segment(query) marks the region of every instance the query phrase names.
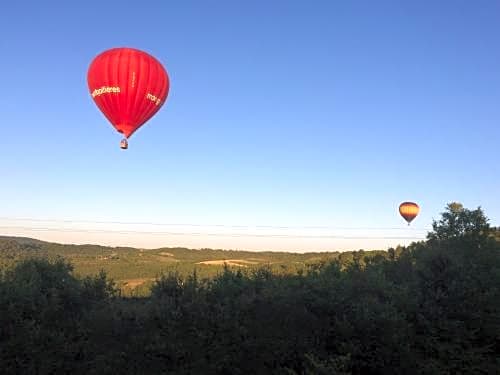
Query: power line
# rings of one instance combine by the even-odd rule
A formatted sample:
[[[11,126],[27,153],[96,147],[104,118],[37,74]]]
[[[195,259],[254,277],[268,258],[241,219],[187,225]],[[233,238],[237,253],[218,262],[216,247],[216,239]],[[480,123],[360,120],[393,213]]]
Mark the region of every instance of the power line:
[[[29,218],[24,217],[20,218],[10,217],[0,217],[0,220],[11,221],[46,222],[44,223],[87,224],[104,224],[127,225],[143,225],[173,227],[173,226],[196,227],[221,228],[244,229],[313,229],[336,230],[397,230],[426,231],[431,229],[429,228],[401,227],[346,227],[324,226],[285,226],[263,225],[240,225],[218,224],[207,224],[185,223],[169,223],[147,222],[106,221],[94,220],[87,220],[69,219],[65,220],[61,219],[51,219]]]
[[[122,234],[127,235],[134,234],[151,235],[174,236],[199,236],[222,237],[247,237],[264,238],[301,239],[340,239],[353,240],[366,239],[397,240],[423,240],[423,237],[399,236],[354,236],[332,235],[302,235],[280,234],[267,234],[245,233],[216,233],[194,232],[147,231],[119,230],[89,229],[67,228],[35,227],[19,226],[0,226],[0,228],[5,229],[22,230],[37,231],[75,233],[73,232],[86,233]]]

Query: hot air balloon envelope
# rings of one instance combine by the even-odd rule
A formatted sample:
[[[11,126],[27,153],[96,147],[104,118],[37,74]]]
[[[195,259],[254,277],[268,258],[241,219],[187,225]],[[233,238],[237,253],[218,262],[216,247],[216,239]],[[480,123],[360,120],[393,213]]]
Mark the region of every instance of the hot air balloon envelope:
[[[87,77],[88,85],[91,96],[98,107],[115,128],[127,138],[129,137],[158,111],[166,101],[169,90],[169,78],[165,69],[157,59],[145,52],[131,48],[116,48],[101,52],[90,64]]]
[[[407,221],[409,225],[412,220],[417,216],[420,210],[419,206],[416,203],[412,202],[402,202],[399,207],[399,211],[402,217]]]

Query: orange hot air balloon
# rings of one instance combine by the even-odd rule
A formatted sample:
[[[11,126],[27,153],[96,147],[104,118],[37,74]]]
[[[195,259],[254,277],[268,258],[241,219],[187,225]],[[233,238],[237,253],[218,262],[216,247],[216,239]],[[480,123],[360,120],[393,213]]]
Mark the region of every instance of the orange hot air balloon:
[[[411,224],[410,223],[418,214],[420,210],[419,206],[416,203],[412,202],[402,202],[399,207],[399,211],[401,215],[408,223],[409,226]]]
[[[90,64],[87,77],[89,90],[95,103],[118,132],[122,133],[125,137],[121,142],[121,148],[126,149],[128,145],[127,139],[159,110],[166,101],[169,90],[169,78],[166,70],[157,59],[145,52],[131,48],[113,48],[98,55]]]

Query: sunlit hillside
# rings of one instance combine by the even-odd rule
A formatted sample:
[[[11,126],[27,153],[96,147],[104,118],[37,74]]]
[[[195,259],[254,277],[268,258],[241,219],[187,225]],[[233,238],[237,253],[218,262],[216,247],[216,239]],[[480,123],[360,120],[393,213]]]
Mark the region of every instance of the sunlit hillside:
[[[113,279],[125,294],[148,294],[148,290],[156,278],[165,273],[175,272],[183,276],[189,275],[195,271],[201,277],[212,277],[223,270],[224,266],[240,269],[244,271],[265,267],[277,274],[296,274],[316,265],[338,259],[344,264],[350,263],[356,255],[361,256],[380,254],[384,251],[356,252],[309,252],[304,254],[283,252],[224,250],[204,249],[196,250],[184,248],[162,248],[150,250],[126,247],[110,247],[94,245],[72,245],[52,243],[29,238],[17,237],[0,237],[0,262],[6,265],[27,257],[35,256],[53,258],[62,257],[72,264],[76,275],[82,276],[95,275],[104,270],[109,278]]]

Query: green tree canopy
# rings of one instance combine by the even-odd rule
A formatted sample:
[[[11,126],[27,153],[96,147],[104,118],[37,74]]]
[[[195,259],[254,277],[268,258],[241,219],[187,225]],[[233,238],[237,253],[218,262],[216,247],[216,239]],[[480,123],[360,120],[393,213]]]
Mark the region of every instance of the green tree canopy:
[[[474,210],[465,209],[461,203],[453,202],[448,204],[439,221],[433,221],[432,225],[433,229],[427,236],[429,240],[453,240],[462,239],[465,237],[470,237],[477,240],[486,238],[491,235],[492,230],[488,223],[488,219],[480,207]]]

